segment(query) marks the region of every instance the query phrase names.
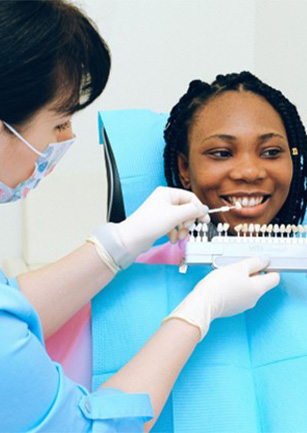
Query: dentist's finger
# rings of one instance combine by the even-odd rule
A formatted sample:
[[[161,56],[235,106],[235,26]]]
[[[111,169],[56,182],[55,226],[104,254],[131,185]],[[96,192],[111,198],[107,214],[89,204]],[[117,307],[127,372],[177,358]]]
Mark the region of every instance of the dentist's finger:
[[[272,289],[278,285],[280,281],[280,277],[279,273],[275,272],[267,272],[266,274],[262,275],[258,275],[251,277],[254,285],[255,289],[259,294],[261,296],[268,291]]]
[[[183,225],[181,225],[180,227],[179,225],[178,232],[178,239],[181,240],[185,239],[186,237],[189,233],[189,232],[188,228],[183,227]]]
[[[169,240],[171,244],[175,244],[178,240],[178,232],[176,228],[172,229],[167,235],[169,238]]]

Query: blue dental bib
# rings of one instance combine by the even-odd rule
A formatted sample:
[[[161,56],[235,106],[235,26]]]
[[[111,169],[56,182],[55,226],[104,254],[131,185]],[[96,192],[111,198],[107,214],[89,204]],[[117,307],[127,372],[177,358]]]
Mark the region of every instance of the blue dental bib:
[[[307,433],[307,281],[305,273],[282,273],[280,285],[262,297],[254,309],[234,317],[215,320],[211,325],[208,335],[198,346],[180,375],[161,415],[152,431],[168,433]],[[158,328],[162,320],[212,268],[206,267],[190,267],[185,275],[178,273],[178,266],[135,264],[128,269],[119,273],[111,283],[92,301],[93,363],[93,390],[128,362]],[[124,172],[122,185],[126,213],[131,214],[158,184],[151,183],[141,197],[133,192],[144,182],[144,160],[148,147],[161,159],[156,173],[156,181],[164,170],[160,152],[164,145],[161,132],[163,127],[160,114],[139,110],[100,113],[111,143],[121,179]],[[160,139],[155,141],[156,151],[148,144],[152,137],[148,131],[148,124],[158,123],[160,128]],[[140,145],[127,149],[125,136]],[[136,163],[138,159],[142,162],[139,171]],[[152,154],[146,165],[151,166]],[[134,172],[129,172],[130,163]],[[147,120],[142,121],[142,113]],[[133,140],[137,134],[138,141]],[[121,136],[118,142],[117,135]]]

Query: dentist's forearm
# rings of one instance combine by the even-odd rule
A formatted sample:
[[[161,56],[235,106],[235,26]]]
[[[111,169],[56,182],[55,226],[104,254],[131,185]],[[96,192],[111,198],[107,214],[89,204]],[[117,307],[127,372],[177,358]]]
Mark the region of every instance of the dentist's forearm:
[[[172,319],[163,324],[159,329],[131,361],[127,364],[106,382],[101,386],[115,388],[128,393],[146,393],[150,395],[154,411],[154,419],[147,423],[145,427],[146,432],[150,430],[160,414],[180,372],[191,355],[200,338],[200,333],[198,328],[183,321],[175,319]]]
[[[86,243],[75,251],[56,262],[38,270],[29,272],[18,276],[19,285],[22,292],[32,304],[37,311],[42,322],[44,337],[47,338],[52,335],[86,304],[104,287],[113,279],[114,274],[101,259],[97,253],[95,246],[90,243]]]

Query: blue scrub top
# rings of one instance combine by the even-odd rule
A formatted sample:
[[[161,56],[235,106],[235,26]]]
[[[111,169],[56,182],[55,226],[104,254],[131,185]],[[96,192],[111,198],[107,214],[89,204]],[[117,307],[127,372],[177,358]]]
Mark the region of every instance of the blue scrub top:
[[[90,394],[84,387],[75,383],[65,376],[60,365],[52,361],[45,350],[41,326],[37,313],[18,289],[17,279],[8,280],[0,269],[0,403],[0,433],[22,432],[67,433],[90,432],[142,432],[144,424],[153,417],[153,411],[148,394],[127,394],[114,389],[102,389]]]

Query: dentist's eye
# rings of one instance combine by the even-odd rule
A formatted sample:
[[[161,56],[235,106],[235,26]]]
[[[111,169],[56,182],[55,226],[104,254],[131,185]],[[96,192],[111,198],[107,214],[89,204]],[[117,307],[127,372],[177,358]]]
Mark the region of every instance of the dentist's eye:
[[[60,132],[61,132],[67,129],[71,126],[71,122],[70,120],[66,122],[57,126],[56,125],[56,129]]]

